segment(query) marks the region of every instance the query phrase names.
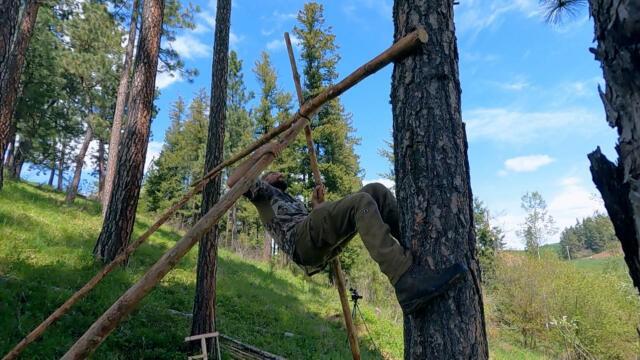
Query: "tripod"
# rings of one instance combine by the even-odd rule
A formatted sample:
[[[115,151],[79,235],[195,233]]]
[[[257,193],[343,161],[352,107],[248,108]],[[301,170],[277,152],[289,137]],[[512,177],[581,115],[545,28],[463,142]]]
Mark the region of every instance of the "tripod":
[[[351,294],[351,299],[353,302],[352,314],[351,314],[355,324],[356,318],[356,314],[359,314],[362,321],[364,325],[368,335],[373,345],[380,355],[382,353],[374,340],[365,320],[364,316],[358,304],[358,300],[363,299],[363,296],[358,293],[357,289],[352,287],[349,289]]]

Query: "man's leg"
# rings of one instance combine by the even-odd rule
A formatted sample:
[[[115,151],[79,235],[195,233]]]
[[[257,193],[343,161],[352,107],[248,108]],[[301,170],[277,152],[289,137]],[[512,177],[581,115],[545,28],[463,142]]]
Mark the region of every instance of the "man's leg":
[[[383,221],[390,227],[391,235],[399,240],[400,238],[399,211],[396,198],[392,192],[385,186],[379,183],[371,183],[364,186],[359,192],[363,192],[368,194],[373,198],[376,203]]]
[[[304,263],[309,263],[317,260],[319,255],[334,254],[337,248],[342,248],[355,234],[359,233],[365,246],[370,254],[373,260],[377,262],[382,272],[388,277],[392,284],[396,283],[400,277],[410,266],[412,262],[412,257],[391,234],[390,226],[383,221],[378,205],[372,196],[366,192],[359,192],[348,196],[338,201],[326,203],[313,210],[305,221],[298,228],[298,238],[297,249],[300,260]]]

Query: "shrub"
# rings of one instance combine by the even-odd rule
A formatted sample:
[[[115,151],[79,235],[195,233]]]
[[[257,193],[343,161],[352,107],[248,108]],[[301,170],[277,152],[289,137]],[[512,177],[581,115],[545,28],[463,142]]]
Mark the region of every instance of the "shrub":
[[[639,349],[636,332],[640,311],[640,303],[628,277],[624,277],[616,273],[601,273],[577,268],[572,263],[550,258],[539,259],[511,254],[503,254],[498,258],[496,276],[496,280],[490,291],[493,303],[491,318],[495,319],[497,327],[517,332],[520,336],[523,346],[551,353],[555,356],[571,359],[593,358],[626,359],[633,358]]]

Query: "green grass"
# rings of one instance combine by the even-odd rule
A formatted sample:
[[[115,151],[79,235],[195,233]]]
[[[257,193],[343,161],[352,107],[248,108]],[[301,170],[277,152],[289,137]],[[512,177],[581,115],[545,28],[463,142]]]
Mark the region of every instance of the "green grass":
[[[92,201],[79,198],[73,206],[62,206],[65,195],[29,184],[7,181],[0,195],[0,355],[5,353],[98,271],[101,265],[94,262],[92,251],[101,223],[99,205]],[[218,328],[224,334],[273,353],[292,359],[348,359],[350,355],[341,318],[340,306],[335,289],[324,284],[325,277],[306,278],[287,269],[273,269],[266,263],[245,260],[222,248],[218,273]],[[98,349],[93,359],[184,359],[188,351],[182,339],[189,335],[194,291],[197,249],[193,249],[142,303],[107,339]],[[80,302],[25,351],[23,359],[58,359],[87,328],[167,250],[182,236],[171,227],[163,227],[133,255],[128,266],[113,272],[85,299]],[[400,359],[403,353],[402,324],[391,321],[384,313],[379,315],[365,303],[362,308],[373,338],[387,358]],[[547,359],[543,355],[521,347],[518,339],[504,331],[490,339],[491,359]],[[586,271],[615,272],[624,276],[627,270],[621,258],[604,259],[581,259],[572,261],[578,269]],[[359,324],[361,346],[364,359],[377,359],[383,356],[374,349],[363,326]],[[152,223],[152,216],[139,214],[134,232],[139,235]]]
[[[100,228],[99,208],[96,203],[81,199],[70,207],[62,206],[63,194],[25,184],[8,181],[0,195],[0,353],[5,353],[96,272],[101,265],[94,263],[91,253]],[[288,270],[270,270],[269,264],[246,261],[222,249],[218,274],[218,327],[222,333],[276,354],[293,359],[325,358],[330,359],[348,359],[350,354],[340,315],[340,308],[335,289],[294,275]],[[182,339],[189,335],[195,276],[197,250],[193,249],[142,303],[107,339],[94,355],[94,359],[184,359],[187,351]],[[43,337],[25,351],[23,359],[46,359],[59,358],[102,312],[141,276],[147,268],[181,236],[171,228],[163,228],[134,254],[127,268],[118,270],[108,276],[95,290],[48,330]],[[363,305],[363,311],[376,342],[391,358],[402,358],[402,326],[376,317],[372,308]],[[360,340],[364,359],[381,358],[373,348],[366,334],[362,331]],[[136,225],[136,233],[140,235],[153,219],[140,215]]]

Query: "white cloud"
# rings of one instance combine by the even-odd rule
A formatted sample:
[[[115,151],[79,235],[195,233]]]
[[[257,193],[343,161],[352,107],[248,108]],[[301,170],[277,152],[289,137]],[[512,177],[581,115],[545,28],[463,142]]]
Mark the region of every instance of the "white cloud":
[[[182,80],[181,76],[178,74],[174,74],[167,72],[161,72],[157,74],[156,79],[156,87],[161,90],[167,87],[176,82],[178,82]]]
[[[269,36],[278,31],[283,27],[285,23],[293,21],[296,19],[297,15],[295,12],[285,13],[275,10],[271,15],[263,16],[262,19],[266,21],[269,25],[268,27],[260,30],[263,36]]]
[[[532,172],[538,169],[555,161],[556,160],[547,155],[530,155],[524,156],[516,157],[508,159],[504,162],[505,170],[515,172]]]
[[[243,41],[245,37],[242,35],[237,35],[236,33],[232,32],[230,32],[229,39],[229,44],[231,48],[237,48],[238,44]]]
[[[544,112],[523,112],[502,108],[479,108],[463,112],[463,118],[467,125],[467,133],[470,141],[485,140],[515,144],[527,143],[544,136],[558,136],[558,130],[569,130],[573,132],[587,132],[594,131],[595,126],[601,119],[594,113],[581,108]]]
[[[567,176],[556,182],[557,190],[548,202],[548,212],[553,218],[558,232],[547,239],[545,243],[554,243],[559,241],[562,230],[575,224],[576,220],[591,216],[596,212],[605,212],[604,206],[593,185],[585,183],[582,178],[574,176]],[[517,234],[526,215],[516,202],[510,204],[508,209],[502,211],[499,216],[495,217],[492,224],[498,226],[504,231],[507,248],[514,249],[523,249],[524,245],[522,240]]]
[[[145,173],[148,171],[152,161],[158,158],[162,149],[163,143],[164,142],[150,141],[148,145],[144,168]]]
[[[170,42],[169,45],[182,57],[186,59],[192,59],[210,56],[211,50],[209,46],[196,38],[188,34],[176,36],[175,40]]]
[[[395,182],[389,179],[383,178],[377,178],[379,179],[363,180],[363,186],[364,186],[371,183],[380,183],[384,185],[386,187],[391,190],[395,190]]]
[[[574,177],[567,177],[560,180],[559,184],[561,188],[560,192],[551,199],[548,206],[549,212],[554,218],[557,226],[560,231],[565,228],[574,225],[577,219],[581,219],[592,215],[597,211],[604,212],[605,210],[601,200],[595,191],[589,191],[580,178]],[[559,241],[559,232],[554,240]]]
[[[476,36],[482,31],[488,28],[498,25],[504,17],[510,13],[515,12],[521,13],[527,17],[540,16],[540,9],[537,0],[467,0],[461,2],[456,8],[455,15],[456,33],[460,36],[468,35],[472,37]]]
[[[507,91],[520,91],[526,88],[530,87],[530,85],[527,81],[520,79],[521,80],[516,80],[511,82],[501,83],[493,83],[496,85],[500,88]]]
[[[505,237],[504,240],[506,245],[504,246],[508,249],[523,249],[524,247],[521,239],[517,236],[517,232],[525,215],[520,213],[522,212],[504,213],[492,219],[492,226],[498,226],[503,232]]]

